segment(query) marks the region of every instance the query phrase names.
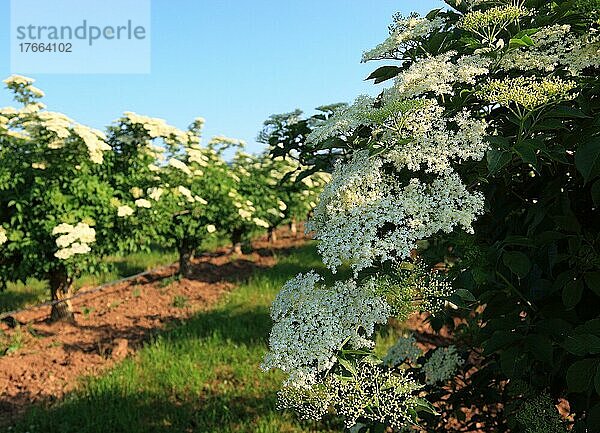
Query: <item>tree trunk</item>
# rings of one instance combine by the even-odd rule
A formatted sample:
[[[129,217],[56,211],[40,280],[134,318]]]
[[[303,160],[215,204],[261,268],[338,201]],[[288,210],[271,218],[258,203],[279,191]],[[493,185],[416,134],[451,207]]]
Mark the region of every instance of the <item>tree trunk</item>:
[[[179,275],[185,278],[189,277],[191,275],[192,261],[194,254],[194,249],[188,239],[183,239],[180,244],[179,249]]]
[[[72,286],[73,280],[67,276],[67,272],[63,269],[53,272],[50,276],[49,280],[51,292],[51,297],[52,301],[61,301],[52,305],[50,320],[52,322],[65,321],[74,322],[74,316],[71,302],[70,300],[62,301],[62,300],[72,297]]]
[[[269,242],[273,243],[277,241],[277,234],[274,227],[270,227],[268,230],[268,238]]]
[[[294,238],[297,237],[297,225],[295,217],[294,219],[293,217],[290,223],[290,231],[292,235]]]
[[[242,242],[241,244],[242,236],[242,231],[238,229],[236,229],[231,233],[232,248],[231,252],[234,254],[238,254],[239,255],[243,254],[242,249]]]

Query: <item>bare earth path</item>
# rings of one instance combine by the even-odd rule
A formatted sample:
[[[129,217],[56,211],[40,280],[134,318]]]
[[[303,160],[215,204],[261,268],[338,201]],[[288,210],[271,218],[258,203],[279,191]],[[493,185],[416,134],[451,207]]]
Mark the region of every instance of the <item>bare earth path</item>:
[[[0,358],[0,425],[8,422],[33,403],[55,401],[77,386],[79,376],[96,375],[133,352],[167,324],[186,319],[195,313],[208,308],[258,268],[274,266],[276,254],[283,254],[291,248],[301,245],[305,240],[291,237],[283,237],[272,244],[263,239],[253,243],[254,251],[249,255],[233,256],[223,249],[194,260],[193,273],[189,279],[177,280],[171,277],[178,271],[175,265],[163,268],[146,277],[109,287],[104,290],[75,299],[76,324],[50,324],[45,321],[49,314],[49,306],[17,315],[15,319],[26,324],[17,329],[11,329],[2,323],[0,328],[5,334],[4,338],[22,338],[23,347],[11,354]]]

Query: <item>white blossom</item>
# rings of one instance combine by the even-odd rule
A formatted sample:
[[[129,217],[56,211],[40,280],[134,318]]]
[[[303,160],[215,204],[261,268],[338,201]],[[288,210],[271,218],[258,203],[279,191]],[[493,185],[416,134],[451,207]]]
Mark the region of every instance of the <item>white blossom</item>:
[[[306,274],[300,274],[285,284],[273,303],[271,313],[274,324],[269,340],[270,351],[265,357],[262,367],[266,370],[274,368],[278,368],[289,374],[288,384],[314,384],[319,374],[325,372],[335,364],[335,354],[346,343],[355,348],[372,347],[374,343],[367,338],[373,335],[376,324],[387,322],[391,309],[384,299],[377,295],[372,281],[359,285],[353,280],[338,281],[331,287],[320,284],[321,277],[312,271]]]
[[[191,176],[192,172],[188,166],[183,162],[177,159],[173,158],[171,158],[168,163],[169,165],[182,171],[188,175]]]
[[[131,215],[134,213],[134,209],[126,205],[121,205],[123,206],[118,206],[117,213],[118,217],[126,217]]]
[[[408,337],[400,337],[395,344],[388,351],[386,355],[383,359],[384,363],[392,367],[398,366],[405,362],[415,363],[416,361],[423,353],[416,344],[416,340],[412,334]]]
[[[354,153],[352,162],[336,165],[331,183],[326,186],[312,217],[307,224],[307,229],[315,232],[315,238],[320,240],[318,248],[326,265],[334,271],[342,264],[349,263],[356,272],[373,265],[377,261],[398,260],[409,256],[417,241],[428,237],[440,231],[451,232],[457,225],[470,232],[472,223],[483,208],[482,194],[469,192],[456,173],[440,176],[427,185],[414,177],[404,186],[381,170],[384,162],[381,158],[370,158],[365,151]],[[386,226],[386,231],[380,232]]]
[[[66,223],[62,223],[55,227],[52,232],[52,235],[61,234],[56,240],[56,243],[59,249],[54,255],[61,260],[65,260],[77,254],[85,254],[91,251],[91,249],[88,244],[96,241],[96,234],[94,229],[87,224],[80,222],[75,226]]]
[[[448,380],[454,375],[458,367],[464,363],[464,361],[457,352],[455,346],[451,346],[447,347],[441,347],[434,350],[430,357],[423,366],[423,370],[426,376],[426,382],[431,385]]]
[[[136,206],[142,208],[151,208],[152,205],[151,202],[146,199],[141,198],[134,201],[135,205]]]

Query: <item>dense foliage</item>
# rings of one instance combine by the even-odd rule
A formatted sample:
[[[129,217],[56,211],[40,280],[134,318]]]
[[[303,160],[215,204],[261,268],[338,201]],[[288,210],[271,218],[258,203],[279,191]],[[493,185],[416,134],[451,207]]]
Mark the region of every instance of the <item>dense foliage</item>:
[[[298,164],[272,160],[264,155],[256,157],[242,153],[243,142],[222,136],[213,137],[206,146],[201,144],[202,118],[196,119],[187,130],[181,130],[159,119],[128,112],[108,127],[106,133],[80,125],[63,114],[47,111],[39,100],[44,93],[32,85],[34,80],[20,76],[11,76],[4,82],[22,108],[7,107],[0,110],[0,283],[34,277],[49,280],[53,301],[70,298],[74,279],[83,273],[94,273],[103,268],[107,254],[123,254],[156,246],[178,249],[181,275],[188,276],[193,255],[208,237],[221,235],[231,238],[237,253],[242,239],[266,229],[272,230],[281,224],[295,218],[305,219],[323,185],[318,173],[306,178],[301,188],[292,179],[281,185],[280,180],[296,171]],[[73,320],[70,302],[57,302],[52,309],[52,318]],[[224,160],[223,152],[233,146],[239,150],[231,164]]]
[[[286,284],[272,307],[273,329],[264,368],[280,368],[291,375],[280,394],[280,406],[296,410],[302,417],[319,418],[332,411],[344,417],[351,431],[409,430],[418,425],[442,431],[508,431],[523,432],[600,431],[600,333],[598,313],[600,290],[600,220],[598,210],[600,199],[600,88],[597,77],[600,66],[600,6],[597,1],[449,1],[450,8],[431,11],[426,17],[395,15],[388,39],[364,55],[362,59],[398,62],[380,67],[370,76],[376,83],[394,81],[376,97],[362,96],[317,126],[294,150],[307,158],[316,151],[350,155],[350,159],[336,164],[331,183],[325,189],[308,227],[314,231],[324,263],[333,271],[350,267],[354,276],[325,286],[315,272],[299,276]],[[430,318],[433,327],[452,329],[455,345],[422,353],[411,338],[401,339],[382,361],[373,354],[374,328],[392,317],[402,320],[413,310],[435,312]],[[555,407],[560,400],[562,417]]]

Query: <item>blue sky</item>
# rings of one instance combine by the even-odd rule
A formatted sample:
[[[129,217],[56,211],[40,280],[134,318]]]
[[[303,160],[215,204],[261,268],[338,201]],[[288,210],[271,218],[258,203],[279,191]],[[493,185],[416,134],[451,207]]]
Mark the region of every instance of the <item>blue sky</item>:
[[[256,152],[262,149],[254,140],[263,122],[270,114],[291,111],[297,107],[310,114],[316,106],[336,102],[349,102],[362,93],[374,94],[378,89],[364,79],[377,65],[360,63],[361,52],[374,46],[385,38],[392,14],[397,11],[407,14],[414,10],[423,13],[444,3],[436,0],[408,1],[404,0],[285,0],[152,0],[152,73],[143,75],[109,74],[38,74],[36,85],[46,92],[45,102],[50,110],[63,112],[79,122],[101,129],[126,111],[162,118],[183,129],[197,116],[206,118],[205,137],[220,134],[247,140],[249,151]],[[9,76],[9,0],[0,0],[0,76]],[[9,94],[5,90],[0,93],[0,106],[11,105]]]

